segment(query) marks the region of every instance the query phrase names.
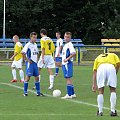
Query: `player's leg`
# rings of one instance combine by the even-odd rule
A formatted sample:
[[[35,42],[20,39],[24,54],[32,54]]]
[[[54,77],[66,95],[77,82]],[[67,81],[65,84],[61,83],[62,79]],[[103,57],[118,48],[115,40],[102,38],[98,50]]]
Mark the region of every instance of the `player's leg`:
[[[59,68],[59,63],[57,62],[54,64],[56,65],[55,70],[55,76],[57,77],[58,76]]]
[[[30,76],[26,76],[25,78],[24,85],[24,96],[27,96],[28,94],[28,90],[27,92],[28,86],[28,81],[30,80]]]
[[[110,115],[113,116],[117,116],[117,113],[115,109],[116,105],[116,98],[117,100],[116,93],[117,79],[116,70],[114,66],[113,65],[109,65],[108,70],[108,80],[107,84],[110,88],[110,93],[111,93],[110,98],[111,108],[110,106],[111,110],[111,111]]]
[[[33,76],[35,76],[35,83],[36,93],[37,91],[36,95],[39,96],[40,96],[41,93],[40,88],[40,84],[39,73],[38,68],[36,63],[34,63],[34,69]]]
[[[52,55],[49,55],[45,57],[45,67],[47,68],[49,75],[49,79],[50,85],[48,89],[52,89],[54,84],[54,77],[52,69],[55,68],[55,63],[53,58]]]
[[[16,67],[18,68],[20,77],[20,82],[24,82],[24,73],[22,69],[22,59],[18,60],[16,63]]]
[[[103,114],[103,109],[104,97],[103,98],[104,91],[104,87],[100,88],[98,90],[99,93],[97,97],[98,109],[97,116],[102,116]]]
[[[12,71],[12,75],[13,79],[9,82],[17,82],[16,71],[15,67],[16,69],[15,61],[13,61],[11,67]]]
[[[111,109],[111,114],[109,115],[113,116],[117,116],[117,113],[115,109],[116,105],[116,98],[117,100],[116,93],[116,88],[112,87],[110,87],[110,91],[111,93],[110,97]]]
[[[71,98],[77,97],[76,96],[74,90],[74,86],[72,81],[71,78],[73,75],[73,66],[72,62],[68,64],[62,66],[63,73],[64,75],[65,80],[66,78],[67,86],[66,84],[67,94],[63,97],[62,98],[62,99]]]
[[[28,94],[27,90],[28,88],[28,81],[29,81],[31,76],[33,76],[33,71],[34,73],[33,69],[34,71],[33,67],[33,63],[26,62],[26,75],[24,83],[24,96],[27,96]]]
[[[40,87],[39,76],[35,76],[35,86],[37,93],[37,94],[35,95],[40,96]]]
[[[38,68],[39,76],[39,83],[41,80],[41,72],[42,68]]]
[[[104,96],[103,97],[104,91],[105,81],[107,77],[107,73],[106,75],[107,71],[106,73],[107,69],[106,71],[106,65],[102,64],[102,66],[101,64],[97,70],[97,84],[99,95],[98,93],[97,99],[98,107],[97,116],[102,116],[103,114],[103,110]]]
[[[50,86],[47,88],[51,90],[53,88],[54,82],[54,76],[51,68],[47,68],[49,74],[49,78]]]
[[[24,73],[22,69],[21,68],[17,68],[19,69],[20,81],[20,82],[24,82]]]
[[[60,57],[56,57],[55,60],[55,66],[56,66],[55,71],[55,75],[57,78],[59,71],[59,67],[61,67],[62,58]]]

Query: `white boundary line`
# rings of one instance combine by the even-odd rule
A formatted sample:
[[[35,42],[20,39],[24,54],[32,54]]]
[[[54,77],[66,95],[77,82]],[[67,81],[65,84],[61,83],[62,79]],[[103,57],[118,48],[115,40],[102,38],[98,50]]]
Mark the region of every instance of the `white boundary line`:
[[[76,100],[74,99],[63,99],[69,101],[80,104],[83,104],[88,106],[97,107],[95,108],[99,107],[97,105],[85,102]],[[7,83],[0,83],[1,84],[13,87],[19,89],[23,90],[25,88],[11,84]],[[29,92],[36,94],[36,92],[32,90],[28,89]],[[109,110],[111,109],[107,107],[103,107],[103,109]],[[45,95],[49,97],[54,97],[52,95],[46,94]],[[117,112],[120,112],[120,110],[117,110]],[[53,115],[52,113],[51,115]],[[59,115],[59,114],[58,113],[58,115]],[[64,115],[64,114],[63,113],[63,115]],[[66,115],[67,115],[67,114],[66,113]],[[79,115],[79,114],[78,113],[78,115]]]

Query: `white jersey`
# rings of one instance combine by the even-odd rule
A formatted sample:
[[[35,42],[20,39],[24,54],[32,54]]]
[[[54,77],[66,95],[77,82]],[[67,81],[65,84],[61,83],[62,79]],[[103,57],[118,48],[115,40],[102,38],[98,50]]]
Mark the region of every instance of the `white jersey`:
[[[30,42],[28,42],[24,47],[22,51],[22,53],[25,53],[27,58],[31,60],[36,63],[37,63],[38,54],[38,50],[37,45],[35,42],[34,44]]]
[[[68,61],[66,62],[63,61],[71,55],[72,54],[77,52],[75,50],[72,43],[71,42],[67,42],[69,43],[66,43],[62,50],[62,65],[64,65],[68,63],[70,61],[73,61],[73,58],[72,58]]]
[[[60,37],[58,40],[57,38],[56,48],[55,57],[57,57],[60,47],[61,46],[63,46],[63,41]],[[62,57],[62,53],[61,53],[59,57]]]

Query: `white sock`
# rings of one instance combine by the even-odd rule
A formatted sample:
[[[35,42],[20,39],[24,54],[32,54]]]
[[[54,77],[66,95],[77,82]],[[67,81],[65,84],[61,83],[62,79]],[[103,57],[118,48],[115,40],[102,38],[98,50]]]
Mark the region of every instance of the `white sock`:
[[[111,106],[111,110],[114,114],[115,112],[116,100],[116,93],[115,92],[111,92],[110,100]]]
[[[103,109],[103,105],[104,101],[103,94],[99,94],[97,98],[98,105],[99,113],[102,112],[104,111],[101,109]]]
[[[54,80],[54,75],[51,75],[49,76],[50,86],[53,86]]]
[[[24,73],[22,69],[20,71],[19,69],[19,74],[22,81],[24,81]]]
[[[41,75],[39,75],[39,83],[41,80]]]
[[[13,79],[16,80],[17,79],[16,76],[16,69],[12,69],[12,71]]]

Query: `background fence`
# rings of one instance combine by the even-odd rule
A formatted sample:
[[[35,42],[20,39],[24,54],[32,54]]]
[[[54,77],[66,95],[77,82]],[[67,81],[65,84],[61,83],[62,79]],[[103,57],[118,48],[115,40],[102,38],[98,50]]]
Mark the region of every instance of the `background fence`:
[[[74,64],[77,65],[89,65],[93,64],[94,59],[100,54],[106,52],[112,52],[116,54],[120,57],[120,46],[111,46],[95,45],[87,45],[81,46],[78,44],[74,45],[75,48],[77,53],[75,57],[74,58]],[[12,56],[14,49],[12,48],[0,48],[0,57],[1,55],[0,60],[0,64],[3,63],[7,63],[12,62],[8,59]],[[40,56],[40,51],[39,54]]]

